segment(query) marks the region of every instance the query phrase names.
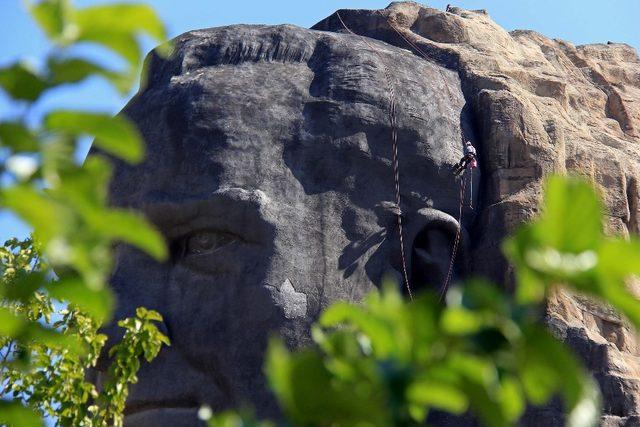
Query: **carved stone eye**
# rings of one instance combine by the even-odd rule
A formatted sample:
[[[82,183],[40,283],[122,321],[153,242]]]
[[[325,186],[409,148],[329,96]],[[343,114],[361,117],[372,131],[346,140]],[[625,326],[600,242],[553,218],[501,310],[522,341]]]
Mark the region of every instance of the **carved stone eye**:
[[[211,252],[236,240],[231,235],[212,231],[203,231],[191,235],[187,237],[184,246],[184,256],[202,254]]]

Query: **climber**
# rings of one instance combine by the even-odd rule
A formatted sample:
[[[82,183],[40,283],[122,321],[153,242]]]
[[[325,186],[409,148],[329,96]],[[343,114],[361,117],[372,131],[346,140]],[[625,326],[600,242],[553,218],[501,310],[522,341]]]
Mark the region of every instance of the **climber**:
[[[447,4],[446,6],[446,10],[444,11],[448,12],[451,12],[452,6],[451,8],[451,4]]]
[[[457,176],[461,174],[466,168],[473,169],[477,167],[476,149],[471,143],[470,141],[467,141],[465,145],[464,151],[464,155],[458,163],[454,165],[454,174]]]

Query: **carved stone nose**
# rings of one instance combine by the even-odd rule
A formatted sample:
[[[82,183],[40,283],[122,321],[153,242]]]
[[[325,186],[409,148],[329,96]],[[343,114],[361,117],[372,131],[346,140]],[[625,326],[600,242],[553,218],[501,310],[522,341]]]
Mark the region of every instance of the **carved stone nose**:
[[[457,220],[447,213],[432,208],[425,208],[418,211],[416,217],[413,221],[417,223],[412,227],[415,233],[411,246],[411,281],[413,290],[429,289],[436,292],[442,287],[447,276],[451,264],[453,263],[453,268],[454,277],[458,275],[461,271],[463,255],[462,244],[458,247],[454,255],[453,251],[456,237],[460,226]],[[459,239],[463,240],[461,231]]]

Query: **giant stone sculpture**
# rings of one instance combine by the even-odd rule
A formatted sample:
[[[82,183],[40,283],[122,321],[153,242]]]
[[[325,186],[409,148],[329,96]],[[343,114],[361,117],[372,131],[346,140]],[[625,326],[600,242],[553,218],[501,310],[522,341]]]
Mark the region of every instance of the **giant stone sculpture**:
[[[457,229],[458,187],[449,168],[462,154],[462,129],[468,125],[458,74],[379,41],[362,42],[361,37],[312,31],[291,26],[237,26],[189,32],[176,40],[176,53],[169,60],[151,57],[147,86],[126,106],[125,113],[137,123],[147,143],[148,157],[140,167],[118,166],[112,185],[112,203],[141,209],[165,235],[171,246],[171,260],[161,265],[127,247],[118,248],[112,284],[119,297],[119,317],[142,305],[161,311],[172,343],[152,364],[143,367],[128,402],[129,425],[191,425],[197,406],[206,403],[217,409],[249,401],[267,416],[273,408],[261,375],[262,357],[269,332],[278,331],[293,347],[306,343],[309,326],[325,306],[338,299],[358,300],[381,281],[385,273],[402,272],[396,216],[388,93],[382,60],[394,70],[392,83],[396,91],[400,174],[409,270],[413,270],[412,282],[439,287],[448,266],[448,252]]]
[[[128,400],[126,424],[132,426],[197,426],[196,408],[205,402],[215,410],[250,402],[266,417],[277,413],[260,371],[268,334],[280,333],[293,348],[308,342],[308,328],[325,306],[338,299],[358,300],[390,273],[402,281],[389,109],[390,85],[396,96],[400,192],[407,268],[413,289],[442,286],[457,228],[461,227],[462,240],[453,275],[481,274],[509,287],[512,272],[500,254],[499,243],[506,233],[536,213],[541,179],[547,173],[574,170],[589,176],[604,190],[610,232],[637,233],[640,228],[638,209],[640,81],[638,56],[629,46],[612,44],[579,47],[524,31],[505,32],[483,12],[451,8],[447,13],[406,1],[379,11],[341,11],[341,19],[356,35],[349,34],[335,13],[309,30],[291,26],[234,26],[188,32],[175,40],[175,53],[167,60],[150,54],[148,81],[123,112],[137,123],[147,143],[148,154],[144,164],[134,167],[117,163],[110,194],[113,204],[141,209],[165,235],[171,246],[171,260],[160,265],[127,246],[118,247],[112,285],[119,299],[117,317],[127,316],[140,305],[161,311],[172,343],[152,364],[144,365]],[[586,300],[560,291],[549,303],[548,321],[559,337],[576,346],[601,385],[605,400],[604,425],[630,425],[640,417],[638,351],[634,333],[614,314]],[[474,175],[474,210],[465,209],[458,225],[459,189],[448,168],[461,156],[463,139],[471,139],[479,149],[483,176]],[[526,416],[525,425],[561,425],[561,409],[553,406]]]

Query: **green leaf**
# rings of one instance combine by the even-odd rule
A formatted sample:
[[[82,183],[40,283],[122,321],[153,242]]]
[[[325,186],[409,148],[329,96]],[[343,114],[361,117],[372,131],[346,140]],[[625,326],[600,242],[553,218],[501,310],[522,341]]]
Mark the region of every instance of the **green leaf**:
[[[166,39],[166,32],[163,24],[152,7],[146,5],[136,4],[116,3],[114,4],[108,4],[92,6],[78,10],[75,17],[77,25],[80,27],[81,34],[99,34],[110,35],[114,33],[132,34],[141,33],[145,33],[159,41]]]
[[[628,278],[633,275],[640,275],[640,241],[637,237],[633,236],[628,240],[621,238],[613,238],[603,242],[598,251],[599,267],[603,274],[623,280]]]
[[[483,421],[482,425],[494,427],[506,427],[514,424],[509,423],[503,410],[493,393],[485,387],[478,384],[471,383],[465,385],[465,390],[471,402],[471,409],[474,413],[478,414],[479,418]]]
[[[596,274],[592,278],[593,282],[584,290],[612,305],[629,319],[636,327],[640,327],[640,302],[628,287],[629,280],[640,275],[640,241],[635,237],[631,237],[630,240],[619,238],[608,239],[602,243],[598,251],[599,261]]]
[[[39,146],[38,140],[35,134],[22,123],[18,122],[0,122],[0,145],[8,147],[15,152],[33,152],[38,150]]]
[[[88,287],[77,277],[71,277],[67,278],[62,278],[58,281],[49,283],[47,289],[52,297],[62,301],[67,301],[77,306],[99,323],[103,323],[108,320],[113,308],[114,303],[114,299],[110,290],[106,288],[95,290]]]
[[[142,319],[162,322],[163,320],[162,316],[156,311],[152,310],[149,310],[143,307],[138,307],[136,310],[136,316]]]
[[[8,309],[4,307],[0,307],[0,337],[15,337],[23,327],[25,323],[24,319],[12,313]]]
[[[461,303],[464,307],[476,310],[478,309],[489,310],[496,315],[505,314],[509,312],[509,301],[503,291],[497,286],[481,279],[472,279],[465,282],[464,288],[457,292],[461,292]],[[456,291],[455,287],[451,290]],[[447,297],[448,301],[451,299]]]
[[[359,383],[360,387],[354,388],[338,381],[334,381],[324,365],[322,356],[314,351],[304,350],[292,355],[286,350],[279,340],[271,340],[267,353],[266,372],[272,388],[284,410],[289,415],[292,425],[315,425],[317,420],[322,420],[324,425],[390,425],[387,419],[388,413],[380,399],[380,395],[375,393],[366,382]],[[317,392],[323,390],[322,394]]]
[[[39,97],[49,86],[45,79],[38,75],[31,67],[24,63],[19,62],[0,69],[0,87],[10,96],[15,99],[28,101],[32,102],[38,99]]]
[[[455,414],[462,414],[468,409],[468,401],[464,392],[457,387],[452,385],[432,380],[433,381],[422,381],[409,387],[407,392],[407,396],[410,400],[420,404],[439,409]]]
[[[142,53],[135,37],[129,34],[120,34],[90,33],[81,35],[81,41],[96,43],[105,47],[119,55],[128,62],[132,73],[137,71],[141,61],[141,55]]]
[[[116,4],[91,6],[78,11],[75,16],[77,25],[80,33],[79,40],[101,44],[124,58],[136,72],[140,63],[141,51],[135,35],[144,33],[162,42],[166,37],[166,31],[162,22],[151,7],[144,5],[118,3]]]
[[[454,335],[465,335],[475,333],[485,326],[484,316],[478,313],[462,308],[451,308],[444,311],[441,321],[442,329],[447,333]]]
[[[485,386],[494,384],[497,378],[497,372],[491,360],[469,353],[459,353],[452,351],[447,358],[450,367],[470,381]]]
[[[161,234],[157,231],[140,215],[132,211],[120,210],[110,210],[97,219],[99,222],[94,224],[103,234],[110,237],[133,245],[146,252],[158,260],[162,260],[166,259],[167,253],[167,248],[164,239]]]
[[[516,272],[517,283],[516,294],[516,299],[519,304],[528,304],[539,303],[544,299],[546,291],[546,284],[532,270],[521,264]]]
[[[605,241],[602,229],[602,204],[590,184],[578,177],[555,177],[547,178],[543,212],[537,220],[523,226],[503,244],[503,251],[516,268],[518,281],[516,292],[518,303],[539,303],[546,293],[548,287],[558,283],[566,283],[580,290],[592,292],[595,284],[593,280],[599,264],[599,247]]]
[[[71,168],[60,173],[61,178],[61,182],[57,189],[53,192],[58,200],[63,200],[70,205],[89,222],[93,222],[100,221],[100,217],[105,209],[108,189],[106,185],[111,177],[111,164],[104,157],[96,155],[91,155],[86,158],[82,168]]]
[[[208,419],[208,425],[211,427],[275,427],[274,423],[266,421],[256,421],[254,416],[250,413],[242,410],[240,414],[233,412],[214,413],[213,417],[206,417],[210,414],[211,409],[207,407],[200,407],[199,416],[202,419]]]
[[[42,288],[46,281],[45,273],[41,271],[38,271],[26,273],[22,270],[11,282],[6,284],[4,295],[9,301],[19,301],[24,303],[33,298],[36,291]]]
[[[6,423],[7,425],[17,427],[41,427],[43,424],[39,417],[34,410],[25,407],[17,401],[0,400],[0,422]]]
[[[361,307],[344,302],[338,302],[325,310],[320,319],[320,325],[327,327],[337,326],[344,323],[349,324],[357,328],[370,339],[372,348],[379,357],[384,357],[391,354],[396,347],[396,338],[394,335],[394,331],[389,323],[378,317],[362,309]]]
[[[290,383],[292,366],[291,361],[291,356],[280,339],[272,338],[269,342],[266,359],[265,370],[271,388],[276,395],[283,408],[292,408],[294,405],[294,400],[293,391]]]
[[[4,188],[0,193],[0,201],[4,207],[11,209],[22,219],[32,226],[43,243],[45,243],[60,233],[62,229],[66,226],[69,217],[66,213],[62,211],[59,205],[55,203],[44,194],[26,185]]]
[[[42,144],[40,151],[42,162],[41,171],[43,179],[51,186],[57,186],[60,182],[60,173],[67,170],[77,168],[73,158],[76,147],[76,140],[72,135],[51,135],[47,140],[47,144]]]
[[[76,355],[83,354],[85,350],[85,348],[79,336],[63,334],[56,330],[44,326],[36,322],[28,322],[24,327],[18,339],[24,342],[28,342],[32,341],[54,349],[65,349]]]
[[[110,83],[122,94],[126,94],[131,88],[135,80],[127,74],[107,69],[98,64],[79,58],[68,58],[64,59],[50,58],[48,65],[51,76],[52,83],[58,85],[68,83],[77,83],[93,76],[98,76],[105,79]]]
[[[69,31],[65,31],[67,28],[67,20],[68,16],[71,11],[71,7],[68,0],[44,0],[34,4],[28,1],[28,10],[31,15],[48,37],[55,40],[62,40],[70,36]]]
[[[590,184],[579,178],[554,176],[547,179],[546,183],[543,214],[535,226],[535,233],[542,243],[562,252],[579,253],[595,249],[602,238],[602,225],[601,221],[603,209],[600,201]]]
[[[523,377],[523,387],[533,402],[537,404],[546,402],[556,391],[561,393],[567,408],[572,409],[580,402],[584,393],[586,371],[570,350],[551,335],[549,331],[540,326],[532,325],[524,328],[524,333],[527,339],[526,346],[521,355],[522,359],[519,363]]]
[[[518,420],[523,413],[526,407],[526,401],[519,383],[513,376],[507,376],[502,380],[499,395],[499,401],[507,420],[512,422]]]
[[[630,293],[626,286],[625,282],[617,279],[606,277],[600,277],[598,289],[596,296],[600,297],[603,301],[610,304],[627,317],[636,327],[640,327],[640,302],[637,297]]]
[[[140,161],[144,154],[141,137],[135,126],[127,119],[119,116],[113,117],[106,114],[92,113],[77,111],[54,111],[45,117],[45,127],[50,130],[76,134],[92,135],[96,137],[94,144],[107,152],[133,163]]]

